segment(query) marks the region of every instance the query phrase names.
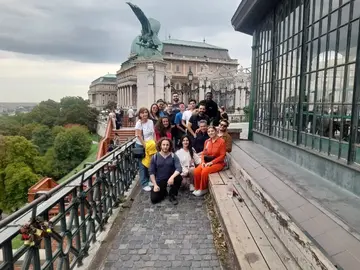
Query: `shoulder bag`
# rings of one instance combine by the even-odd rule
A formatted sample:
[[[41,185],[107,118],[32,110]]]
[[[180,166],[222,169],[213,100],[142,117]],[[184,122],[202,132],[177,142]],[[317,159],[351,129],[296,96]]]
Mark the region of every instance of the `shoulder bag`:
[[[143,147],[134,147],[132,150],[133,156],[134,158],[141,159],[145,157],[145,148]],[[141,131],[143,134],[143,127],[141,123],[141,129],[142,127]]]

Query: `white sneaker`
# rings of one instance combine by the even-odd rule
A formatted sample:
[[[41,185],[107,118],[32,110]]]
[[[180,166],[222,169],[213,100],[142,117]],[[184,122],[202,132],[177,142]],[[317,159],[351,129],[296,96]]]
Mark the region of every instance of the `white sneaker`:
[[[208,194],[208,189],[204,189],[206,190],[198,190],[196,194],[193,195],[197,196],[202,196],[206,194],[207,192]]]
[[[189,187],[190,192],[193,192],[195,189],[193,184],[190,184]]]
[[[197,190],[195,190],[191,193],[196,196],[197,196],[197,194],[201,191]]]
[[[148,186],[153,187],[154,186],[152,182],[149,182]]]
[[[143,190],[148,192],[151,191],[151,187],[150,186],[146,186],[142,188],[144,189]]]

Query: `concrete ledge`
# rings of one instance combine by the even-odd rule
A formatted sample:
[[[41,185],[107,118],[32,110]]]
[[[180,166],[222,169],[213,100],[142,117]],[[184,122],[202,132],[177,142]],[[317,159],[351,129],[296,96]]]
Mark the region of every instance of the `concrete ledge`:
[[[230,160],[230,170],[235,180],[235,188],[239,194],[243,197],[245,205],[253,212],[256,210],[258,211],[275,234],[277,238],[281,240],[286,249],[300,267],[299,269],[304,269],[333,270],[337,269],[327,256],[321,251],[317,247],[288,216],[287,213],[283,212],[279,206],[237,162],[232,157]],[[210,188],[214,196],[218,196],[216,193],[217,191],[215,180],[211,179],[210,182]],[[233,228],[234,224],[225,224],[225,229],[229,234],[234,233]],[[260,268],[264,270],[269,268]],[[240,263],[241,265],[241,258],[239,258]]]

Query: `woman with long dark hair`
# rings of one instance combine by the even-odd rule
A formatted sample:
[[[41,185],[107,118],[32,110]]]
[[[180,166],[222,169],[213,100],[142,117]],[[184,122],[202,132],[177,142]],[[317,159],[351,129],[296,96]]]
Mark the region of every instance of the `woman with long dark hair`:
[[[208,131],[209,139],[205,141],[204,148],[201,158],[201,165],[197,167],[194,171],[194,181],[195,191],[192,193],[196,196],[202,196],[208,192],[208,188],[209,174],[221,171],[224,168],[225,164],[224,160],[226,155],[226,145],[224,140],[218,136],[216,128],[213,126],[209,126]]]
[[[154,126],[155,126],[160,117],[160,111],[158,105],[155,103],[151,105],[149,113],[149,120],[150,118],[153,122]]]
[[[156,124],[154,129],[155,131],[155,138],[157,142],[160,138],[165,137],[169,138],[170,140],[172,139],[171,126],[170,119],[166,116],[164,117],[160,117]]]
[[[193,178],[193,174],[195,167],[201,163],[201,159],[200,158],[193,148],[191,140],[189,136],[188,135],[184,135],[180,140],[180,147],[181,147],[175,154],[179,159],[182,167],[182,171],[181,175],[183,178],[183,186],[188,186],[190,191],[194,191]]]
[[[155,139],[154,138],[154,127],[153,123],[149,118],[149,111],[148,109],[143,107],[139,109],[139,114],[138,112],[139,119],[136,124],[135,127],[135,132],[136,138],[135,147],[141,148],[145,148],[146,144],[147,141]],[[139,170],[140,180],[142,187],[144,191],[151,191],[151,185],[149,185],[150,181],[148,171],[146,167],[142,164],[142,159],[139,159]]]

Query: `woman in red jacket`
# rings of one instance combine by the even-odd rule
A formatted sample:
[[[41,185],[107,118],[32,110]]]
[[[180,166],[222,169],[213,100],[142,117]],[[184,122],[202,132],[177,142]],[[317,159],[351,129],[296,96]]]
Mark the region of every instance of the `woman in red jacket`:
[[[194,173],[194,183],[195,191],[192,193],[196,196],[202,196],[208,192],[208,188],[209,174],[221,171],[225,165],[224,161],[226,154],[226,145],[223,139],[218,137],[215,127],[210,126],[207,131],[210,138],[205,141],[204,148],[201,159],[201,164],[195,168]]]
[[[169,118],[166,116],[159,118],[159,119],[156,124],[154,129],[155,131],[155,137],[156,141],[159,141],[160,138],[165,137],[169,138],[171,141],[172,137],[171,130],[171,126]]]

